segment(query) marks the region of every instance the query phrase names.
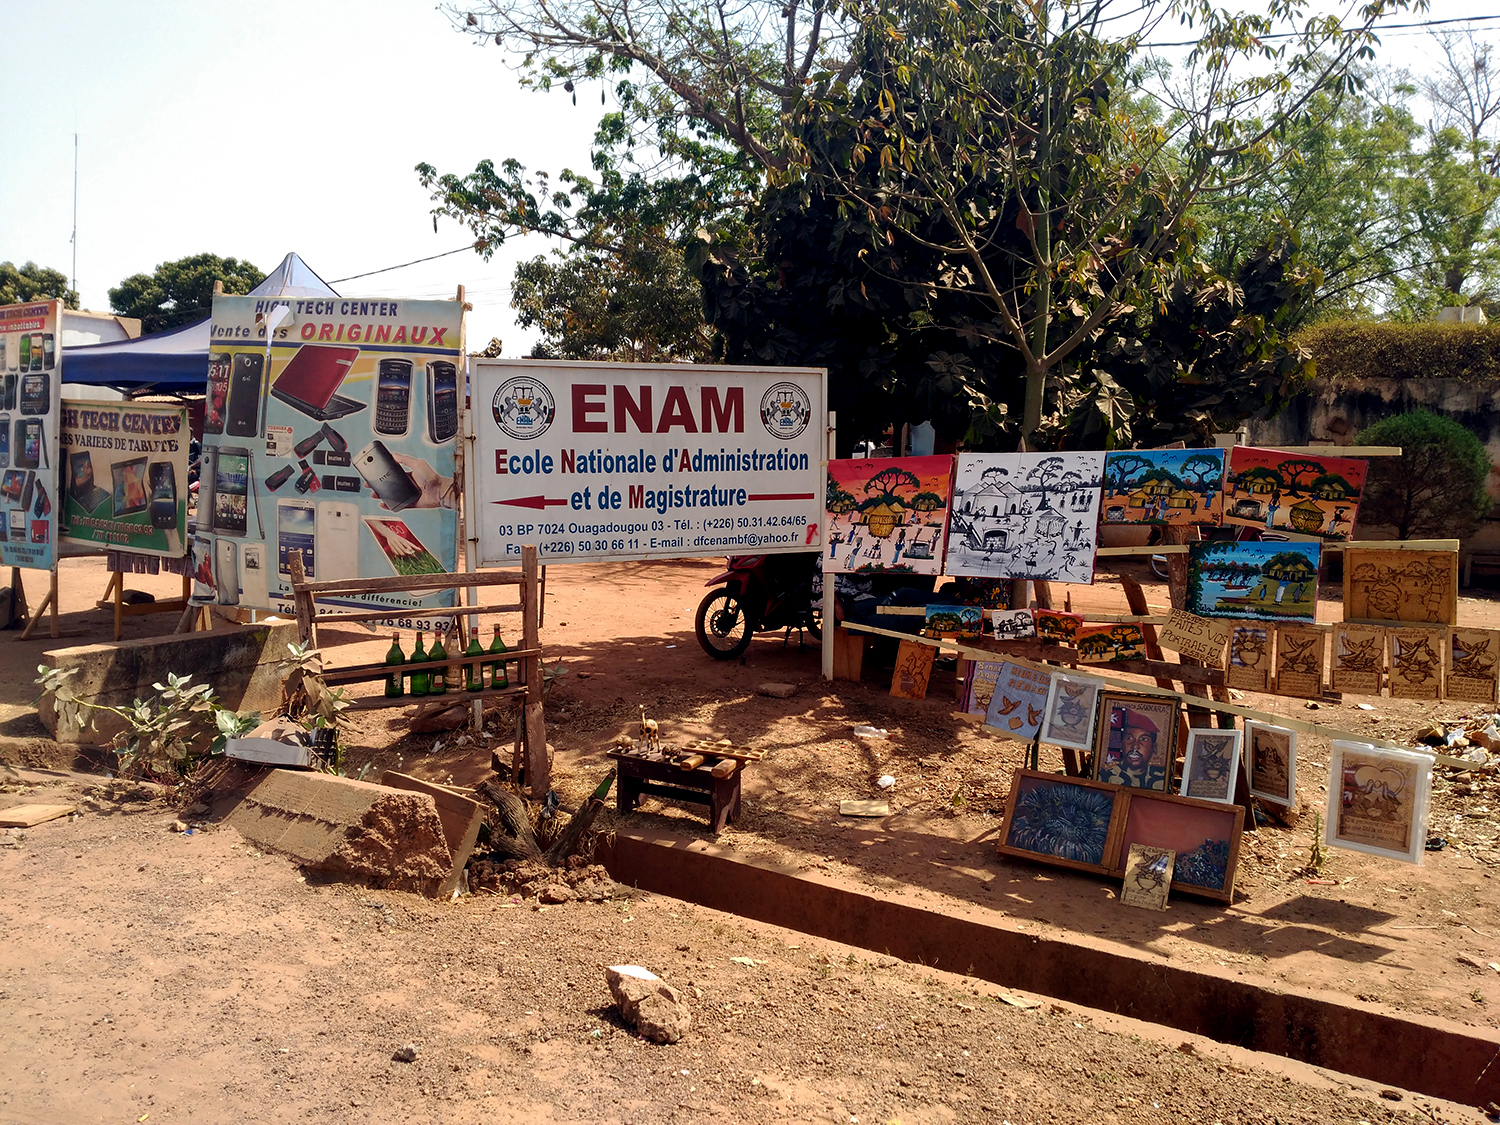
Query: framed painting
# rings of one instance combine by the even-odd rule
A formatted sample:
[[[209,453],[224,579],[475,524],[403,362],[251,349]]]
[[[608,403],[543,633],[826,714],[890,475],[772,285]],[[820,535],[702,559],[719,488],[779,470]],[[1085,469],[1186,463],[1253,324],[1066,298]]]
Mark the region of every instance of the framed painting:
[[[945,568],[947,574],[1091,583],[1093,578],[1104,453],[1071,451],[1060,453],[962,453],[957,456]]]
[[[1330,846],[1346,848],[1420,865],[1424,854],[1433,757],[1419,752],[1379,748],[1366,744],[1336,740],[1331,743],[1330,774],[1325,840]]]
[[[1430,699],[1441,699],[1444,631],[1432,629],[1392,627],[1389,631],[1390,661],[1389,685],[1391,698]]]
[[[1122,904],[1135,907],[1163,911],[1167,908],[1176,853],[1170,850],[1137,843],[1128,848],[1120,897]]]
[[[1106,691],[1100,693],[1098,715],[1094,739],[1094,777],[1099,781],[1127,787],[1165,791],[1170,787],[1174,770],[1178,735],[1178,704],[1175,698]]]
[[[1367,461],[1329,456],[1298,454],[1238,445],[1230,451],[1225,482],[1224,523],[1317,536],[1333,540],[1350,539],[1368,466]]]
[[[991,611],[993,635],[998,640],[1017,640],[1033,638],[1037,636],[1036,622],[1030,609],[1015,610],[1005,609],[996,609]]]
[[[1205,449],[1123,450],[1105,454],[1102,511],[1104,523],[1138,523],[1163,525],[1220,524],[1223,511],[1223,482],[1226,464],[1226,450]]]
[[[1313,624],[1315,619],[1321,547],[1314,543],[1251,541],[1210,541],[1189,543],[1188,585],[1184,607],[1187,612],[1204,617],[1256,619],[1280,622]]]
[[[1380,696],[1386,663],[1386,630],[1379,626],[1342,622],[1333,626],[1331,686],[1335,692]]]
[[[1161,646],[1215,668],[1223,667],[1224,650],[1230,636],[1231,626],[1227,621],[1200,617],[1174,608],[1170,613],[1167,622],[1158,629],[1158,639]]]
[[[934,575],[941,574],[954,460],[951,455],[923,457],[829,460],[825,503],[828,553],[824,561],[824,573],[904,573]]]
[[[1315,699],[1322,698],[1326,657],[1326,639],[1324,631],[1314,627],[1280,626],[1276,629],[1275,670],[1274,690],[1276,694]]]
[[[1183,772],[1179,793],[1183,796],[1223,803],[1234,803],[1236,782],[1241,755],[1241,732],[1234,730],[1211,728],[1189,728]]]
[[[1201,800],[1174,795],[1126,789],[1123,808],[1118,815],[1121,822],[1116,848],[1116,857],[1126,857],[1134,844],[1166,849],[1175,853],[1172,888],[1231,903],[1245,809],[1241,806]],[[1116,874],[1125,875],[1124,865],[1117,860]]]
[[[1046,643],[1072,648],[1076,643],[1078,633],[1083,623],[1082,615],[1061,611],[1037,609],[1032,611],[1037,638]]]
[[[1007,737],[1029,742],[1036,738],[1041,726],[1050,687],[1051,673],[1009,662],[1004,662],[1000,667],[985,719],[985,726]]]
[[[1248,719],[1245,723],[1245,758],[1249,789],[1252,795],[1281,805],[1290,806],[1296,803],[1295,789],[1297,734],[1295,730]]]
[[[1230,630],[1228,667],[1226,673],[1226,685],[1239,689],[1265,693],[1269,691],[1273,657],[1274,630],[1262,625],[1232,624]]]
[[[1351,545],[1344,551],[1344,617],[1348,621],[1376,624],[1402,624],[1457,625],[1458,551],[1439,552],[1362,549]]]
[[[1117,851],[1116,809],[1120,806],[1122,789],[1090,780],[1017,769],[1006,804],[1004,832],[998,851],[1003,855],[1030,859],[1105,875],[1114,867]]]
[[[1046,705],[1046,715],[1041,735],[1042,742],[1086,752],[1093,748],[1093,726],[1098,696],[1103,687],[1102,682],[1090,677],[1077,676],[1054,671]]]
[[[1497,699],[1497,683],[1500,679],[1500,632],[1465,628],[1455,628],[1449,631],[1445,655],[1444,699],[1495,705]]]
[[[1145,656],[1145,638],[1139,623],[1130,622],[1109,625],[1085,626],[1079,630],[1076,642],[1079,663],[1101,663],[1119,660],[1138,659]]]

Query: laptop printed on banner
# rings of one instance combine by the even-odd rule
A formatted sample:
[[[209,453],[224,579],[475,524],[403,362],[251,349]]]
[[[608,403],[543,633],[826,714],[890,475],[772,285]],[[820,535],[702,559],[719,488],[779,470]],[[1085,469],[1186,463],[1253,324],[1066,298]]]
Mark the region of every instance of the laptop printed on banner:
[[[338,390],[359,352],[358,348],[315,345],[303,345],[279,375],[271,389],[274,397],[315,419],[325,421],[340,418],[365,408],[365,404],[337,394]]]

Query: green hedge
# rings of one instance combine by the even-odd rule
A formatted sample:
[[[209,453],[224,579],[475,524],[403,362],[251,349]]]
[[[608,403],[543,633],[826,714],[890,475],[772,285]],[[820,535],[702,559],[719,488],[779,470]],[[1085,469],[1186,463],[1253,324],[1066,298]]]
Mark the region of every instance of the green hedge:
[[[1376,378],[1448,378],[1469,381],[1500,381],[1500,323],[1480,325],[1335,322],[1319,324],[1297,334],[1293,341],[1312,352],[1315,376],[1335,381]]]

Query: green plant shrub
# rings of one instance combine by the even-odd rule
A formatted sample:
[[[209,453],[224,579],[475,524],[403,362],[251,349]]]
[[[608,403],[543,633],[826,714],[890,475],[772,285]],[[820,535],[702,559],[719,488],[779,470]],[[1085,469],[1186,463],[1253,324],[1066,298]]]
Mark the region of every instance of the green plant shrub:
[[[1380,323],[1336,321],[1316,325],[1295,335],[1294,343],[1310,351],[1316,376],[1336,382],[1351,379],[1388,378],[1404,379],[1447,378],[1469,381],[1500,380],[1500,324],[1474,325]]]
[[[1355,444],[1401,446],[1402,456],[1372,458],[1358,514],[1361,525],[1379,524],[1394,528],[1398,537],[1462,538],[1472,533],[1493,507],[1485,488],[1492,466],[1491,459],[1480,440],[1455,421],[1427,411],[1417,410],[1389,417],[1362,431]]]

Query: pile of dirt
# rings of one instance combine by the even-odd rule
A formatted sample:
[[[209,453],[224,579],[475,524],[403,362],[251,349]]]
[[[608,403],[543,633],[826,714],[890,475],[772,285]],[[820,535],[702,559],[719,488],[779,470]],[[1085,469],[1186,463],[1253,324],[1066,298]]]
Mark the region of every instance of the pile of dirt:
[[[553,868],[544,863],[531,860],[477,860],[469,863],[470,890],[552,902],[576,900],[586,902],[603,902],[621,896],[623,889],[612,880],[604,867],[574,855],[563,868]],[[559,895],[559,889],[567,890],[567,895]]]

